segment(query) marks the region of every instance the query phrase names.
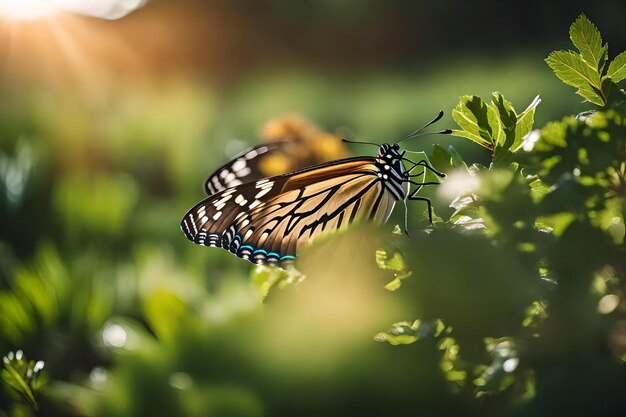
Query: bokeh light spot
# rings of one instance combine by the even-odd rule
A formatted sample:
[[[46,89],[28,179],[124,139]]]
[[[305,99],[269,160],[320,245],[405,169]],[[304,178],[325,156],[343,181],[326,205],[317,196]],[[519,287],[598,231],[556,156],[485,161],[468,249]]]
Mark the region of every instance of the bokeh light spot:
[[[104,330],[102,335],[105,346],[120,347],[124,347],[126,343],[127,339],[127,334],[124,328],[117,324],[107,324]]]
[[[608,294],[601,298],[598,304],[598,311],[602,314],[608,314],[615,310],[620,303],[620,299],[617,295],[613,294]]]

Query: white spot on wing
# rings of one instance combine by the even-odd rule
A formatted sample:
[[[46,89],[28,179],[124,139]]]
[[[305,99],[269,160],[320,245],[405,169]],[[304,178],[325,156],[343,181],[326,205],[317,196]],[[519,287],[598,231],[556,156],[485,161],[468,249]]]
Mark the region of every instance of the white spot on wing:
[[[238,205],[243,206],[247,204],[247,200],[240,194],[240,196],[239,194],[235,200],[235,203],[240,204]]]
[[[236,172],[246,168],[246,161],[243,159],[238,159],[238,160],[234,162],[232,166],[232,170]]]
[[[257,199],[259,199],[270,192],[271,191],[271,187],[266,187],[268,188],[264,188],[255,195],[256,200]]]
[[[213,221],[214,219],[215,221],[219,219],[222,213],[223,212],[219,211],[215,213],[213,217]]]
[[[255,150],[251,150],[251,151],[244,155],[246,159],[251,159],[255,158],[258,154],[259,153]]]
[[[249,167],[245,167],[241,169],[235,172],[238,177],[243,177],[249,175],[252,171]]]
[[[224,193],[222,198],[221,199],[214,202],[215,207],[216,206],[224,204],[232,197],[231,193],[227,193],[229,194]]]
[[[261,204],[261,201],[257,200],[254,201],[254,202],[250,204],[249,209],[252,209],[256,207],[260,204]]]

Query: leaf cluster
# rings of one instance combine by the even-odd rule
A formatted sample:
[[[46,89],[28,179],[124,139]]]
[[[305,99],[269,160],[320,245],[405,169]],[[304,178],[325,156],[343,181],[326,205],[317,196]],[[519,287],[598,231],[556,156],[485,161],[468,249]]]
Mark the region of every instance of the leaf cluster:
[[[460,386],[477,398],[488,397],[495,403],[511,398],[521,404],[520,415],[549,415],[551,403],[545,399],[557,392],[580,393],[582,401],[564,405],[567,415],[593,414],[595,401],[606,405],[601,415],[618,414],[620,393],[626,388],[623,380],[601,377],[592,370],[600,365],[607,375],[625,375],[626,345],[609,342],[626,316],[626,110],[619,106],[608,106],[606,85],[623,80],[623,53],[607,66],[607,48],[594,26],[583,15],[572,25],[570,36],[581,53],[553,54],[548,63],[554,70],[554,61],[563,56],[582,65],[599,80],[596,89],[578,86],[591,102],[606,107],[601,111],[590,112],[549,123],[541,129],[532,130],[537,99],[520,115],[500,93],[494,93],[490,104],[475,96],[462,96],[452,115],[460,128],[452,132],[493,151],[490,168],[468,163],[454,148],[434,147],[431,158],[436,168],[449,173],[450,189],[459,190],[451,202],[452,215],[401,248],[411,277],[404,281],[399,293],[407,293],[417,304],[414,321],[396,323],[390,330],[378,334],[376,339],[393,345],[426,343],[434,337],[427,323],[439,323],[455,346],[455,366],[444,365],[449,359],[441,352],[441,366],[462,377]],[[577,380],[604,387],[592,397],[581,392],[574,382],[562,377],[578,371]],[[549,388],[558,374],[562,387]],[[549,373],[543,366],[554,361]],[[574,362],[558,362],[565,356]]]
[[[617,83],[626,78],[626,52],[619,53],[608,65],[608,43],[603,43],[600,33],[596,26],[582,13],[572,25],[569,32],[570,39],[579,52],[570,51],[554,51],[546,58],[546,62],[555,73],[564,83],[577,88],[576,94],[582,96],[585,100],[602,107],[606,107],[613,103],[622,103],[625,97],[623,92],[617,87]]]
[[[14,403],[13,405],[14,409],[21,404],[26,404],[36,411],[40,408],[38,400],[41,388],[45,385],[47,379],[43,373],[44,365],[44,361],[27,360],[22,351],[19,350],[15,352],[9,352],[3,359],[3,367],[0,371],[0,393],[4,392],[8,397],[13,399]]]
[[[452,115],[459,128],[452,131],[453,135],[466,138],[488,149],[493,152],[493,164],[500,166],[506,166],[511,159],[511,154],[521,148],[524,139],[533,126],[535,110],[541,101],[538,96],[531,102],[525,110],[518,114],[511,103],[498,92],[493,92],[491,103],[487,103],[477,96],[463,96],[453,110]]]

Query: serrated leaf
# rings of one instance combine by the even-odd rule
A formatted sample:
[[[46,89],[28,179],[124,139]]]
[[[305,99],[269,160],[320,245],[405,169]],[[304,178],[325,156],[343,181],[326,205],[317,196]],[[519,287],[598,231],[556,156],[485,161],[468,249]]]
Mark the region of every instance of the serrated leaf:
[[[502,120],[499,116],[497,106],[492,102],[487,105],[490,111],[490,114],[494,115],[490,124],[492,128],[493,132],[493,139],[495,147],[502,146],[506,140],[505,127]]]
[[[559,79],[569,85],[580,89],[576,92],[594,104],[603,105],[605,104],[604,100],[597,91],[601,91],[601,83],[599,74],[591,69],[578,55],[570,51],[555,51],[546,58],[546,62],[553,70]]]
[[[495,116],[490,108],[484,103],[480,97],[474,96],[463,96],[452,112],[453,118],[462,130],[452,130],[453,135],[467,138],[489,149],[493,149],[495,143],[493,129],[492,125],[497,125],[494,120]]]
[[[588,101],[594,104],[601,106],[605,105],[604,99],[600,96],[596,90],[590,87],[581,87],[575,92],[584,98]]]
[[[626,76],[626,50],[617,56],[610,64],[607,72],[606,77],[610,78],[613,82],[617,83],[623,80]]]
[[[509,150],[515,139],[515,129],[517,121],[517,115],[511,103],[505,99],[499,92],[492,93],[493,98],[492,107],[498,116],[499,126],[499,130],[500,132],[497,138],[497,143],[502,147]]]
[[[536,96],[527,108],[523,112],[518,115],[515,130],[515,140],[511,148],[514,152],[518,150],[522,145],[524,139],[532,129],[534,124],[534,118],[535,110],[541,102],[540,96]]]
[[[607,45],[602,46],[602,41],[600,33],[594,24],[582,13],[570,27],[570,38],[580,52],[582,57],[591,68],[600,75],[606,59],[607,51]]]

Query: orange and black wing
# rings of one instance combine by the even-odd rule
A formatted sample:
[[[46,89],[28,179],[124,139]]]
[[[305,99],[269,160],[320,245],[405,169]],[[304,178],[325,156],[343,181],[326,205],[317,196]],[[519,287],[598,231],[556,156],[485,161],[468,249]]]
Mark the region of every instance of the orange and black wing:
[[[378,174],[374,158],[351,158],[316,166],[303,170],[235,186],[213,195],[194,206],[183,218],[181,227],[186,236],[195,243],[208,246],[220,246],[253,263],[282,263],[293,260],[302,246],[318,237],[323,232],[339,230],[356,221],[365,220],[381,223],[387,219],[395,204],[395,199],[386,189]]]

